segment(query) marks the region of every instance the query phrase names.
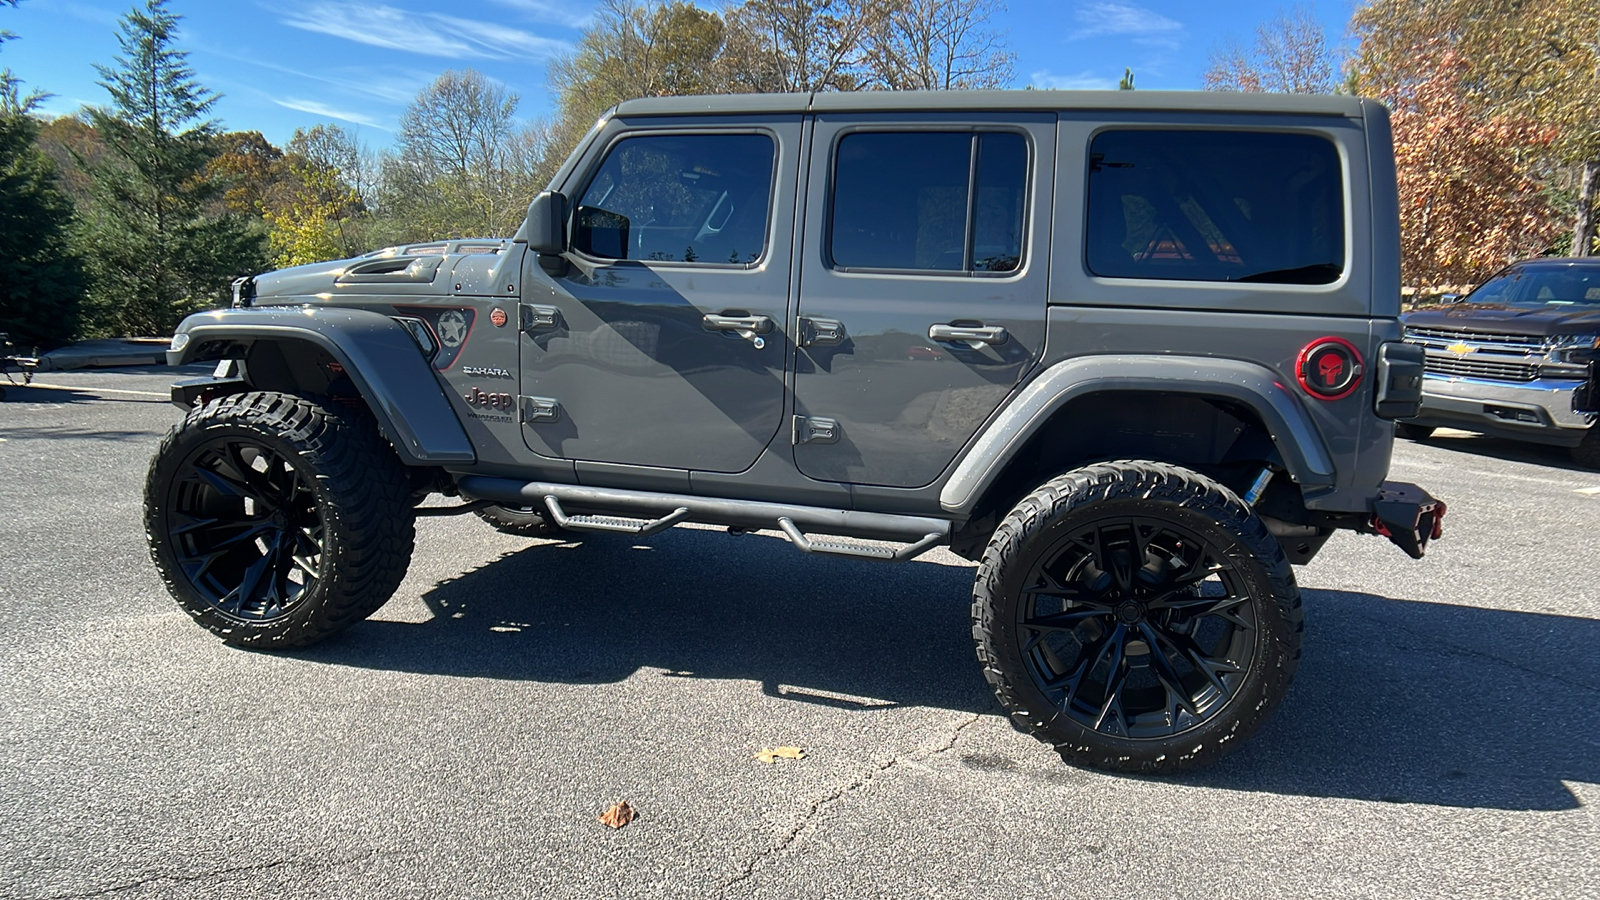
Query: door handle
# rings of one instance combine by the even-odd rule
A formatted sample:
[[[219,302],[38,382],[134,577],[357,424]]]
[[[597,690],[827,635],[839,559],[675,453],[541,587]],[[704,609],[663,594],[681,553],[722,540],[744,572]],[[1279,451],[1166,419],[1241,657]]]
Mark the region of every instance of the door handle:
[[[706,314],[703,319],[704,327],[709,330],[743,332],[760,335],[772,332],[775,326],[773,320],[767,316],[733,316],[714,314]]]
[[[928,330],[928,336],[930,340],[942,342],[965,342],[971,344],[1003,344],[1010,338],[1004,327],[945,323],[931,325]]]

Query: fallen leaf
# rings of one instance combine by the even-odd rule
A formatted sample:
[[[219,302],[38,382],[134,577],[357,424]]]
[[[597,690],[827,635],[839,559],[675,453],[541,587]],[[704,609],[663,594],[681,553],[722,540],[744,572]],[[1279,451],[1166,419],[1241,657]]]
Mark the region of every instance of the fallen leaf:
[[[790,759],[797,760],[805,757],[805,751],[802,747],[786,746],[774,748],[765,748],[755,755],[756,759],[764,763],[773,764],[779,759]]]
[[[619,801],[611,806],[605,813],[598,817],[598,821],[613,829],[620,829],[634,820],[637,816],[637,810],[627,801]]]

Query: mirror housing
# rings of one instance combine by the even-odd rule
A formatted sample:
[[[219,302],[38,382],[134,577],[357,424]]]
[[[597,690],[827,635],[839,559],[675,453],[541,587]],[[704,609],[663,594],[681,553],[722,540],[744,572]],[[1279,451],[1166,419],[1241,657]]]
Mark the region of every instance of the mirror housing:
[[[554,191],[542,191],[531,202],[523,229],[526,242],[530,249],[539,254],[554,255],[565,252],[567,248],[566,224],[567,216],[567,199],[564,194]]]
[[[604,259],[623,260],[629,259],[630,221],[626,216],[598,207],[578,206],[574,219],[574,247],[584,253]]]
[[[1441,302],[1448,303],[1452,303],[1460,301],[1463,295],[1458,293],[1445,293],[1440,296]]]

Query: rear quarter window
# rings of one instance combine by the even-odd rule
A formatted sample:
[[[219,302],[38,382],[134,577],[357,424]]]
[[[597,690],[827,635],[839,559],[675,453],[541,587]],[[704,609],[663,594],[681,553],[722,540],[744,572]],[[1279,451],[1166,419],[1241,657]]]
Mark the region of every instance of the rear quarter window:
[[[1086,265],[1093,275],[1116,278],[1327,285],[1340,279],[1345,267],[1344,175],[1338,150],[1329,139],[1303,133],[1179,130],[1110,130],[1095,135],[1090,147]]]

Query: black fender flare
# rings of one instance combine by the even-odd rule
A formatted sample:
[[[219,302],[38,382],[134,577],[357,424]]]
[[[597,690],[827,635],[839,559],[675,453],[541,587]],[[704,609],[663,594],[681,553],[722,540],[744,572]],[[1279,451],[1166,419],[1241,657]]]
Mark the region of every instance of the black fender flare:
[[[227,309],[189,315],[179,326],[167,355],[169,365],[182,365],[202,356],[201,350],[220,342],[248,345],[258,341],[302,341],[317,346],[338,361],[362,395],[381,429],[406,465],[432,465],[474,463],[477,455],[434,371],[404,327],[386,315],[369,310],[306,306]]]
[[[1029,382],[994,418],[967,451],[941,489],[940,505],[950,515],[971,515],[988,488],[1027,441],[1057,412],[1076,399],[1103,391],[1142,391],[1210,397],[1236,402],[1254,411],[1266,426],[1292,478],[1304,488],[1333,486],[1337,474],[1324,440],[1299,399],[1284,386],[1282,376],[1261,365],[1240,360],[1158,355],[1102,355],[1076,358],[1050,366]]]

